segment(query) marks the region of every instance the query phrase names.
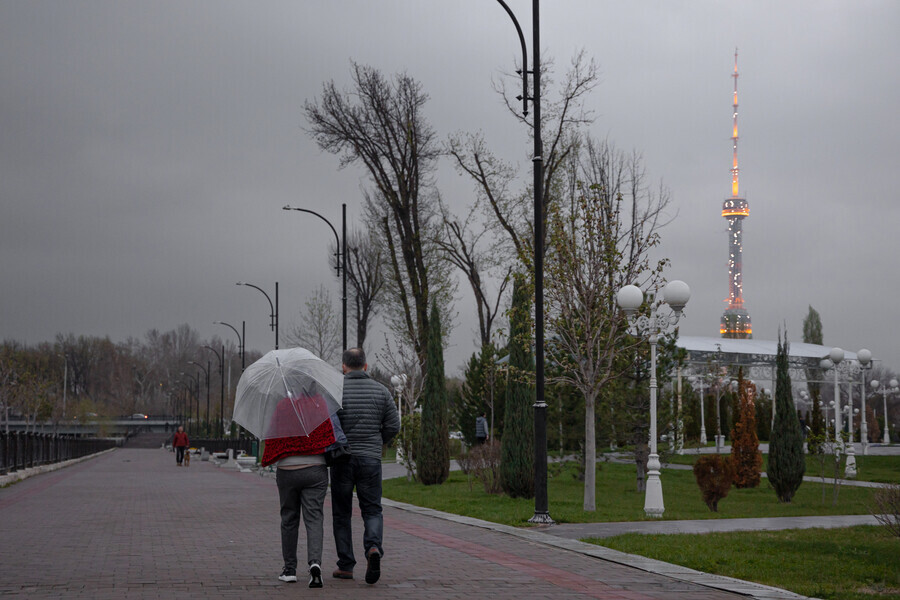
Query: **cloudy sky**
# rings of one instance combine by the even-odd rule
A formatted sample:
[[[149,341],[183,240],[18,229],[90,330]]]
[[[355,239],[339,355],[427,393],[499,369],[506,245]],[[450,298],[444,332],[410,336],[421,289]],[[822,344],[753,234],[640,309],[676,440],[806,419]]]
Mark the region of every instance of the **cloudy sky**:
[[[279,281],[282,331],[295,319],[310,288],[324,282],[340,297],[326,248],[333,235],[314,217],[279,210],[286,203],[315,210],[339,224],[341,203],[346,201],[351,226],[359,221],[363,172],[339,169],[336,157],[320,152],[304,130],[303,102],[318,96],[325,81],[348,84],[350,60],[419,79],[430,98],[425,113],[442,138],[456,131],[482,131],[497,153],[520,166],[523,183],[531,180],[527,134],[504,111],[490,82],[513,68],[521,52],[509,18],[494,0],[300,0],[277,2],[96,0],[64,2],[6,0],[0,7],[0,338],[36,343],[63,333],[108,335],[115,341],[188,322],[205,337],[234,335],[213,321],[247,322],[247,346],[265,351],[273,344],[266,299],[255,290],[234,286],[241,279],[273,292]],[[658,1],[545,0],[541,17],[542,52],[562,68],[582,49],[600,65],[600,84],[587,102],[598,117],[591,132],[625,150],[642,151],[650,178],[669,186],[678,218],[663,231],[663,249],[673,262],[667,276],[685,280],[693,291],[682,333],[715,336],[727,293],[727,235],[720,204],[730,193],[732,64],[735,47],[739,50],[741,188],[752,213],[744,223],[744,295],[757,338],[773,339],[782,324],[796,342],[809,304],[821,312],[826,343],[852,350],[867,347],[890,368],[900,367],[896,312],[900,222],[897,188],[900,90],[900,3],[892,1]],[[476,335],[470,294],[462,285],[447,363],[452,374],[472,350]],[[472,187],[445,162],[437,178],[442,195],[460,211],[471,198]],[[531,1],[508,0],[531,43]]]

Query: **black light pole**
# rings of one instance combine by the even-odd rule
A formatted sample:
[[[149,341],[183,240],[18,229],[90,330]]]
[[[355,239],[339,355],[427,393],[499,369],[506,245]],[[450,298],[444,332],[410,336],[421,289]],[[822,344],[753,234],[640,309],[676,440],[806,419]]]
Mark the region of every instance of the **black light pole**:
[[[188,361],[188,364],[192,364],[203,370],[206,378],[206,427],[209,428],[209,407],[210,369],[211,365],[209,360],[207,367],[193,361]],[[199,389],[198,392],[198,397],[197,418],[199,423],[200,418],[199,399]]]
[[[198,372],[190,373],[181,372],[181,375],[189,375],[196,384],[197,415],[197,429],[199,429],[199,397],[200,385],[199,374]],[[191,413],[193,405],[193,401],[192,399],[188,407],[188,412],[187,416],[188,424],[188,431],[190,431],[190,421],[192,416]],[[189,361],[189,364],[197,364],[190,361]]]
[[[220,386],[220,410],[217,428],[217,439],[221,433],[221,427],[224,422],[224,344],[222,348],[221,356],[215,349],[208,345],[204,345],[204,348],[208,349],[214,352],[219,362],[219,368],[221,381]]]
[[[532,0],[533,28],[533,61],[532,65],[533,85],[533,95],[528,97],[527,70],[527,50],[521,28],[511,10],[503,0],[497,0],[511,18],[518,32],[523,54],[522,72],[523,78],[523,94],[520,98],[523,102],[523,113],[527,116],[527,101],[531,99],[533,108],[534,145],[533,168],[534,212],[534,254],[536,395],[534,406],[534,451],[535,512],[529,522],[543,524],[554,524],[549,513],[547,487],[547,459],[546,404],[544,396],[544,319],[543,264],[544,254],[543,231],[543,205],[542,196],[543,172],[541,126],[540,83],[540,57],[539,0]]]
[[[323,220],[331,229],[334,234],[336,242],[336,264],[335,266],[337,275],[343,275],[342,280],[342,350],[347,350],[347,272],[346,267],[347,245],[346,220],[346,203],[342,203],[342,236],[339,238],[336,230],[329,220],[320,214],[308,209],[293,207],[289,205],[284,206],[282,210],[294,210],[311,214]]]
[[[279,349],[278,317],[278,291],[279,285],[276,280],[275,287],[275,303],[273,304],[271,299],[267,293],[261,288],[253,284],[242,282],[237,282],[237,284],[254,288],[260,291],[265,296],[269,303],[271,311],[270,316],[270,327],[275,333],[275,349]]]
[[[243,371],[245,367],[244,360],[244,351],[243,338],[241,333],[237,331],[235,327],[226,322],[217,321],[213,324],[219,324],[224,325],[230,328],[234,331],[238,338],[238,349],[239,355],[241,359],[242,371]],[[242,321],[242,329],[246,330],[245,329],[245,321]]]

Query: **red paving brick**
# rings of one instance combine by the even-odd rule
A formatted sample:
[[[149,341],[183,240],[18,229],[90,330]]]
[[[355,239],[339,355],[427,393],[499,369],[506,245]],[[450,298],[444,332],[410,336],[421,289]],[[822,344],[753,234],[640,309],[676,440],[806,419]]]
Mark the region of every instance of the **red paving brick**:
[[[744,596],[688,583],[493,531],[385,507],[385,553],[381,579],[374,587],[363,584],[364,564],[357,565],[357,580],[343,581],[329,578],[336,558],[328,519],[325,538],[325,588],[310,591],[304,583],[285,584],[276,580],[281,568],[277,490],[272,478],[218,468],[195,459],[189,468],[176,468],[172,454],[159,449],[146,450],[125,448],[0,490],[0,595],[25,598],[121,599],[126,598],[281,598],[314,597],[324,600],[353,597],[377,599],[465,599],[520,600],[524,599],[693,600],[732,599]],[[354,519],[354,538],[361,547],[361,521]],[[303,563],[305,544],[301,527],[300,558]]]

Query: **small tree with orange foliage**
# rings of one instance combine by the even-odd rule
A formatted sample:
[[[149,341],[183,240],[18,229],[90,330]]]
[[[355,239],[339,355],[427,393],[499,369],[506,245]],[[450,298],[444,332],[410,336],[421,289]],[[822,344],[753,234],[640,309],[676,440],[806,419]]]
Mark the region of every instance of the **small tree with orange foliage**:
[[[741,368],[738,375],[739,409],[739,417],[735,422],[730,433],[732,440],[732,461],[735,470],[734,485],[738,488],[751,488],[758,487],[760,482],[760,471],[762,463],[762,456],[759,450],[759,443],[757,432],[754,401],[756,388],[752,382],[743,380],[743,369]]]
[[[717,512],[717,505],[719,501],[727,496],[730,490],[734,475],[734,468],[730,457],[717,454],[701,456],[695,463],[693,469],[694,475],[702,494],[703,499],[711,511]]]

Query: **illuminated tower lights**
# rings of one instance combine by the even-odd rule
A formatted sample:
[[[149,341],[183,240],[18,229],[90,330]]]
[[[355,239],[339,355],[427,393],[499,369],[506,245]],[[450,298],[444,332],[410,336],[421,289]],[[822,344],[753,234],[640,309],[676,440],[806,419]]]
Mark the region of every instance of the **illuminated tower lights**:
[[[738,105],[737,84],[738,80],[737,59],[738,54],[736,49],[733,77],[734,81],[733,104],[733,132],[732,197],[723,201],[722,216],[727,219],[729,228],[729,296],[726,300],[728,305],[722,317],[720,333],[724,338],[748,339],[752,337],[752,326],[749,312],[743,307],[742,286],[742,222],[749,214],[749,203],[739,193],[738,142]]]

